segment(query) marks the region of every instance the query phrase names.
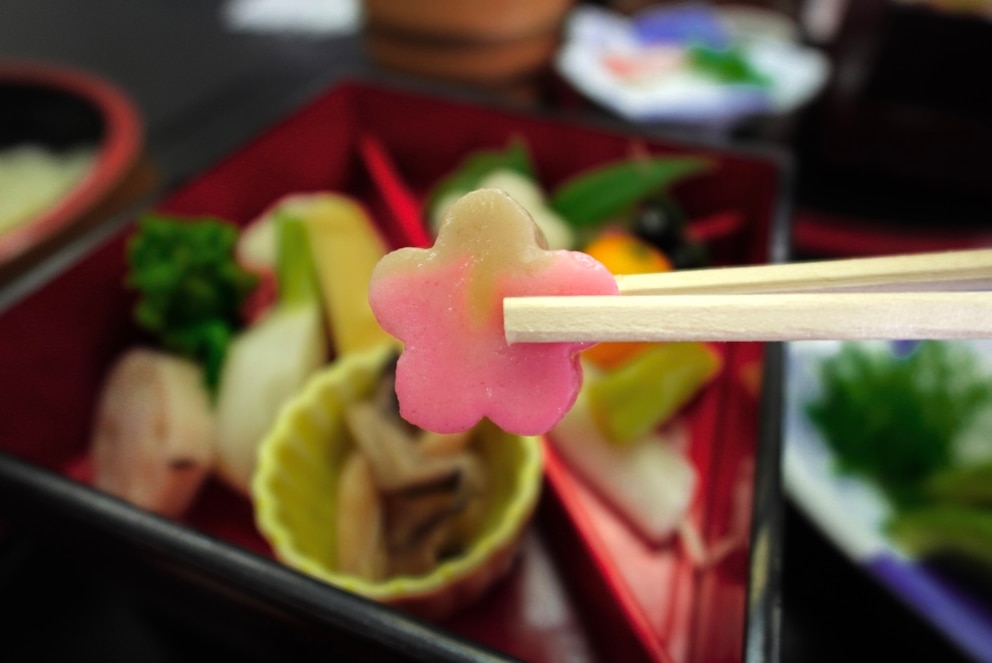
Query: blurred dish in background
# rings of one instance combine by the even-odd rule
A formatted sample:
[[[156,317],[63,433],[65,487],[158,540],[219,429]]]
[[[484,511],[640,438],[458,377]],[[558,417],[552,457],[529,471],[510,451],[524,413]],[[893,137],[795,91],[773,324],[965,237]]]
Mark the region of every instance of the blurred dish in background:
[[[922,345],[877,342],[854,345],[823,341],[788,344],[783,427],[784,451],[783,477],[787,495],[849,559],[933,625],[954,644],[977,661],[992,661],[992,480],[992,380],[992,341],[928,342]]]
[[[83,146],[57,151],[35,143],[26,143],[0,150],[0,233],[16,228],[54,204],[88,175],[95,161],[95,151],[93,147]]]
[[[705,3],[688,3],[647,8],[629,17],[594,6],[577,7],[566,22],[565,42],[556,59],[557,70],[580,92],[626,119],[639,122],[662,122],[728,129],[746,118],[762,115],[785,115],[807,103],[824,85],[830,68],[825,57],[817,51],[797,44],[798,30],[786,16],[758,8],[727,6],[712,9]]]
[[[92,74],[58,65],[19,61],[0,61],[0,275],[6,276],[15,262],[22,263],[45,248],[49,248],[82,220],[92,218],[129,177],[138,161],[143,138],[139,114],[129,99],[113,85]]]
[[[516,92],[522,99],[537,95],[535,87],[542,73],[549,71],[560,42],[562,24],[574,0],[496,0],[492,2],[466,2],[462,0],[363,0],[364,33],[365,45],[371,60],[384,68],[436,80],[499,92]]]

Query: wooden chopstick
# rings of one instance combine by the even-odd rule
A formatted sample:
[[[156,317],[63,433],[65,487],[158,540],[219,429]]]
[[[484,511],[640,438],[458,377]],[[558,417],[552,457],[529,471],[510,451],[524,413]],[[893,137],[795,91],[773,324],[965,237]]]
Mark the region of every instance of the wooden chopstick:
[[[957,292],[947,293],[827,293],[805,294],[703,295],[617,297],[599,296],[506,298],[504,302],[504,322],[507,342],[608,341],[776,341],[799,340],[992,338],[992,293]]]
[[[621,293],[626,295],[767,293],[780,292],[917,292],[927,291],[972,290],[992,287],[992,249],[966,250],[889,256],[677,271],[616,277]]]
[[[504,299],[504,323],[507,342],[608,341],[760,341],[880,339],[939,339],[992,338],[992,292],[971,292],[992,287],[992,249],[937,253],[675,272],[617,278],[623,297],[518,297]]]

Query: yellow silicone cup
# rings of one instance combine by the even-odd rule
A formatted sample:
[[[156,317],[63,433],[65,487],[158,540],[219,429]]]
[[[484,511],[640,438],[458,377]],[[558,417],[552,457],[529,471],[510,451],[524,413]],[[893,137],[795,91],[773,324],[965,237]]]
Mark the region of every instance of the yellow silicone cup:
[[[296,569],[353,592],[404,609],[428,619],[440,619],[475,600],[509,569],[523,534],[532,517],[541,490],[543,457],[539,438],[510,435],[485,422],[474,444],[489,469],[490,490],[486,515],[478,533],[461,554],[443,562],[427,575],[394,577],[378,583],[335,571],[336,544],[335,519],[339,470],[353,443],[343,421],[343,409],[348,403],[368,397],[395,348],[387,345],[364,352],[344,355],[312,378],[301,392],[284,407],[272,429],[261,444],[252,490],[257,525],[280,561]]]

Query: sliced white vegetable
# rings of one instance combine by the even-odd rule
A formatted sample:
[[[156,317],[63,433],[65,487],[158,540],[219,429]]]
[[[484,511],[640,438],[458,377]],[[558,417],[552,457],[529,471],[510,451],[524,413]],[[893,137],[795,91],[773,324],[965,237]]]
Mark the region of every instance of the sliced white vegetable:
[[[658,433],[627,444],[612,444],[600,433],[593,420],[584,396],[581,391],[576,404],[551,433],[552,442],[566,462],[583,478],[646,539],[654,545],[663,542],[675,532],[691,503],[697,480],[696,470],[679,449],[679,440]]]
[[[459,457],[455,455],[443,456],[429,456],[422,454],[411,436],[397,425],[385,418],[377,406],[368,400],[350,404],[345,410],[345,418],[357,445],[369,462],[377,487],[384,492],[400,491],[438,482],[459,474]]]
[[[215,425],[201,367],[189,360],[161,352],[144,349],[132,349],[118,359],[108,374],[99,399],[92,442],[94,482],[97,487],[146,509],[171,517],[182,516],[212,467]]]
[[[501,169],[492,172],[480,181],[479,188],[497,188],[502,189],[526,209],[543,233],[548,243],[548,248],[554,250],[575,248],[576,239],[572,229],[562,217],[548,207],[545,195],[537,183],[520,173],[507,169]]]
[[[276,232],[272,214],[270,210],[244,228],[240,233],[236,248],[236,255],[239,263],[247,268],[262,269],[275,269],[276,261]]]
[[[304,305],[273,309],[255,324],[234,338],[229,347],[221,374],[217,399],[217,470],[220,477],[237,490],[249,495],[259,445],[282,406],[326,360],[327,346],[320,307]]]

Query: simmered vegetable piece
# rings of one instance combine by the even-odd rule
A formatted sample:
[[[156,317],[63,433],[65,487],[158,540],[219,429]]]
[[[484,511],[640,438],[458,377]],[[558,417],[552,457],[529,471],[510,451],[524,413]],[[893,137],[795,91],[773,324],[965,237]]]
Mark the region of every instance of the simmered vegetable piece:
[[[338,491],[338,570],[374,581],[398,575],[416,575],[430,572],[441,559],[456,554],[478,526],[484,506],[487,470],[471,446],[472,432],[442,437],[424,433],[408,425],[399,418],[394,402],[375,398],[349,403],[344,413],[349,433],[356,443],[343,469]],[[381,378],[379,394],[392,391],[393,373],[387,369]]]

